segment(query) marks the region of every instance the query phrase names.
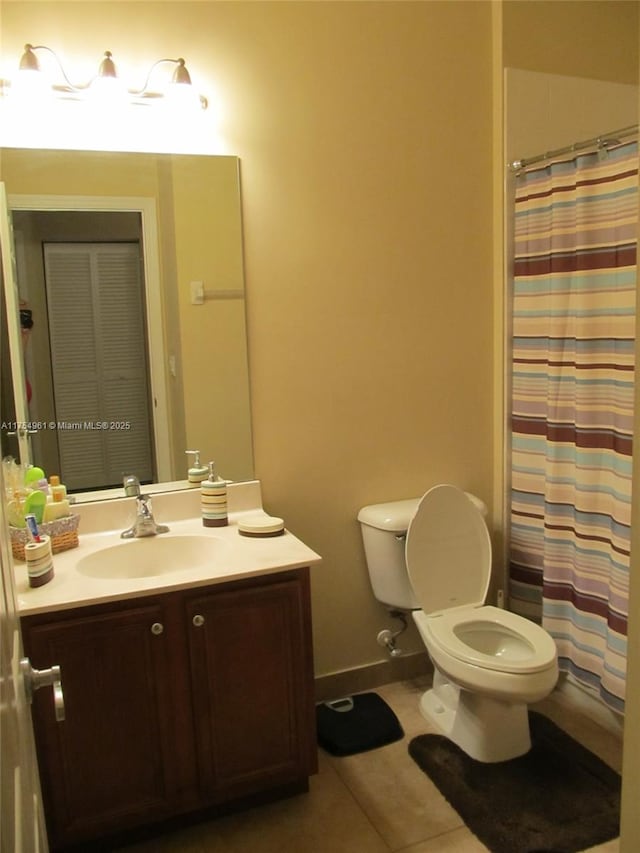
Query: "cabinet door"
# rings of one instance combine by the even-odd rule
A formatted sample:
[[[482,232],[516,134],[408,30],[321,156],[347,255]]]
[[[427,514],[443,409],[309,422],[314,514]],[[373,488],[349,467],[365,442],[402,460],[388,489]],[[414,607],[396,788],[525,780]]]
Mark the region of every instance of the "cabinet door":
[[[54,846],[95,837],[162,817],[169,811],[175,785],[169,755],[175,750],[169,723],[171,703],[166,657],[171,657],[166,647],[173,641],[165,627],[166,609],[160,603],[111,612],[45,621],[25,622],[25,641],[33,666],[43,669],[56,662],[61,666],[66,715],[64,722],[55,722],[51,691],[41,691],[34,697],[34,719],[49,832]]]
[[[315,728],[308,577],[305,569],[278,579],[228,585],[213,593],[188,597],[186,602],[200,773],[206,796],[219,802],[307,779],[315,769]]]

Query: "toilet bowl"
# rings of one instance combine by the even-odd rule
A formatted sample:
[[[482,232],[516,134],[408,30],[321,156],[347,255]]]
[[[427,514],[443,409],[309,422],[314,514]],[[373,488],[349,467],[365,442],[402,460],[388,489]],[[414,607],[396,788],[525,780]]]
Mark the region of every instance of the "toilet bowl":
[[[541,700],[551,692],[558,679],[557,653],[554,641],[546,631],[534,623],[508,611],[484,604],[491,574],[491,544],[480,502],[452,485],[439,485],[429,490],[422,499],[388,504],[365,507],[359,514],[373,591],[383,590],[387,607],[410,609],[434,667],[434,685],[421,697],[420,708],[425,718],[472,757],[485,762],[504,761],[526,753],[531,745],[526,704]],[[390,537],[385,548],[380,548],[380,529]],[[402,553],[392,547],[391,538],[402,545]],[[401,529],[405,522],[406,538]]]

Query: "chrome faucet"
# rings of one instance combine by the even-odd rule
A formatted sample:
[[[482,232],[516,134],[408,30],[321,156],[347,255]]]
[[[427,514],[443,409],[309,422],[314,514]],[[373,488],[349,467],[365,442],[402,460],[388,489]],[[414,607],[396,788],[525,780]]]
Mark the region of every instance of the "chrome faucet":
[[[130,496],[135,496],[136,500],[136,517],[132,526],[121,533],[121,538],[125,539],[147,537],[170,531],[167,525],[160,525],[155,522],[151,508],[150,497],[141,493],[138,479],[134,475],[130,475],[124,478],[125,495]]]

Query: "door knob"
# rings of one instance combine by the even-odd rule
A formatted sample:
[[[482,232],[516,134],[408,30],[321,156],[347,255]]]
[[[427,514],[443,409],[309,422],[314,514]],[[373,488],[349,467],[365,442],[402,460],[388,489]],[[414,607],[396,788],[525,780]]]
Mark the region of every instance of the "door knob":
[[[54,665],[48,669],[38,670],[33,668],[29,658],[23,658],[20,662],[20,666],[24,681],[27,698],[30,703],[32,702],[33,694],[36,690],[49,685],[53,688],[55,713],[56,721],[64,721],[65,715],[64,699],[61,680],[61,671],[60,666]]]

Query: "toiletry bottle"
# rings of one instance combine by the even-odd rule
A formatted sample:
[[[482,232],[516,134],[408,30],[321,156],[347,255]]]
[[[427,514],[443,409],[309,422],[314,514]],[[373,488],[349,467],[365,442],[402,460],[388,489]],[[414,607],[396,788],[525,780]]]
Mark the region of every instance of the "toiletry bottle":
[[[9,525],[16,528],[24,528],[26,524],[24,516],[25,512],[24,504],[25,500],[25,496],[24,492],[14,491],[12,497],[7,500],[7,509]]]
[[[46,481],[44,470],[39,467],[31,465],[26,469],[24,477],[24,485],[31,489],[40,488],[40,483],[44,478]]]
[[[25,514],[30,514],[34,515],[38,524],[43,522],[44,511],[47,503],[47,496],[39,489],[34,489],[33,491],[29,492],[24,501],[24,508]]]
[[[67,517],[71,514],[70,509],[70,504],[68,498],[57,500],[49,500],[44,507],[43,516],[43,522],[48,523]]]
[[[49,491],[53,502],[59,502],[64,500],[67,496],[66,485],[61,484],[59,475],[51,475],[49,479]]]
[[[226,481],[216,477],[215,472],[215,462],[209,462],[209,477],[201,483],[201,506],[203,527],[219,527],[228,525],[227,504],[227,494]]]
[[[192,455],[195,457],[192,465],[188,470],[188,483],[198,485],[207,478],[207,468],[200,463],[200,450],[190,451],[184,451],[188,455]]]
[[[46,496],[49,492],[49,484],[44,473],[43,469],[36,466],[30,466],[25,470],[24,480],[24,484],[27,489],[36,490],[36,489],[42,491]]]

